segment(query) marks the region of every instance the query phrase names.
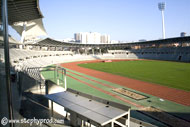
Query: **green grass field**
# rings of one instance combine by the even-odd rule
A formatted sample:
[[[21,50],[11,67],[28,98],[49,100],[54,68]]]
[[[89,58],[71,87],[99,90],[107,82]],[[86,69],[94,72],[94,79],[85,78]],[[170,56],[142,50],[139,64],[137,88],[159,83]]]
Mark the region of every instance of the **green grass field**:
[[[102,63],[104,62],[99,63],[95,63],[79,64],[79,66],[92,69],[110,73],[127,77],[144,81],[158,84],[174,88],[190,91],[190,63],[171,62],[165,61],[119,61],[121,62]]]

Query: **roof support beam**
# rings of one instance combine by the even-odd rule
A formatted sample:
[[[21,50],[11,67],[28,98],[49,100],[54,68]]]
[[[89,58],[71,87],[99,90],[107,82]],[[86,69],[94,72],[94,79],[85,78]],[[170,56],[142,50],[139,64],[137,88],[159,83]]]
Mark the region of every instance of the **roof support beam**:
[[[11,121],[13,118],[13,113],[12,98],[12,93],[10,79],[10,63],[9,48],[9,44],[8,29],[8,13],[7,4],[7,0],[2,0],[2,17],[3,29],[3,33],[4,47],[5,63],[5,68],[6,80],[7,96],[8,102],[9,118]],[[12,123],[10,123],[10,127],[13,127],[14,124]]]

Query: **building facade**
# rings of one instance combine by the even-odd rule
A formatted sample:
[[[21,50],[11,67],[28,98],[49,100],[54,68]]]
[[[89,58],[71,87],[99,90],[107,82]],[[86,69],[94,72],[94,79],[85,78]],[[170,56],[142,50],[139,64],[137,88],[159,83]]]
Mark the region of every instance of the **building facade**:
[[[185,37],[186,35],[186,33],[185,32],[181,32],[180,35],[181,37]]]
[[[110,39],[110,35],[108,35],[104,34],[106,35],[101,35],[101,43],[109,44],[111,42]]]
[[[98,44],[102,43],[109,44],[110,42],[110,35],[105,34],[103,35],[99,34],[101,33],[95,32],[82,32],[78,33],[75,33],[74,36],[76,42],[79,42],[83,44]]]

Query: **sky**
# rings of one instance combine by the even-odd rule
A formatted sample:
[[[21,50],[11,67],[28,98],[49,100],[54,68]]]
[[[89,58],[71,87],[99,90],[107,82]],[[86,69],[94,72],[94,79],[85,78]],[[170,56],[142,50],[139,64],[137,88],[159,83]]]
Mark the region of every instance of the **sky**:
[[[127,42],[136,41],[143,39],[150,40],[154,40],[162,38],[162,22],[161,13],[158,8],[158,2],[166,2],[165,17],[165,22],[166,38],[179,37],[181,32],[186,32],[190,37],[190,0],[166,0],[162,1],[158,0],[47,0],[39,0],[40,5],[40,9],[44,17],[43,20],[44,26],[49,37],[56,39],[74,38],[74,33],[81,32],[97,32],[103,34],[109,34],[112,40],[129,41]],[[15,31],[11,30],[11,34],[12,32],[15,36]]]

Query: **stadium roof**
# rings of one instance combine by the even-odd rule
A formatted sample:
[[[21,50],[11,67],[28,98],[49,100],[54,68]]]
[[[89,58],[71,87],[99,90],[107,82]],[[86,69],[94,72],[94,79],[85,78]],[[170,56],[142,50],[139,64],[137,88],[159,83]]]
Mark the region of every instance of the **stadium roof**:
[[[39,0],[8,0],[8,15],[9,25],[12,25],[13,23],[23,21],[23,22],[32,20],[36,19],[43,18],[43,16],[39,8]],[[0,9],[0,17],[3,17],[2,16],[2,9]],[[0,8],[2,5],[2,1],[0,1]],[[2,19],[0,18],[0,23]]]
[[[24,23],[26,26],[25,31],[24,38],[27,39],[33,38],[37,36],[46,36],[47,34],[43,25],[43,24],[42,20],[43,16],[40,10],[39,5],[39,0],[8,0],[8,5],[7,3],[8,11],[8,19],[9,25],[11,25],[22,37],[22,33],[24,30]],[[2,14],[1,10],[3,9],[0,9],[0,15],[2,18]],[[2,5],[2,1],[0,1],[0,8]],[[0,19],[0,23],[1,21],[3,19]]]
[[[25,21],[25,31],[24,35],[25,39],[28,39],[33,38],[39,36],[46,36],[47,34],[46,32],[41,18],[33,20],[27,22],[27,24]],[[24,28],[23,26],[24,22],[19,22],[15,23],[11,26],[22,36],[23,30],[24,32],[23,28]]]
[[[187,42],[190,43],[190,36],[186,36],[188,37],[180,37],[164,39],[158,40],[154,40],[142,42],[138,42],[126,43],[110,44],[86,44],[72,43],[68,43],[59,41],[49,38],[47,38],[38,42],[35,44],[33,45],[46,46],[51,46],[68,47],[79,47],[77,48],[82,47],[99,47],[103,48],[108,47],[127,47],[139,45],[144,45],[161,44],[165,44],[176,43],[174,42],[179,43]]]

